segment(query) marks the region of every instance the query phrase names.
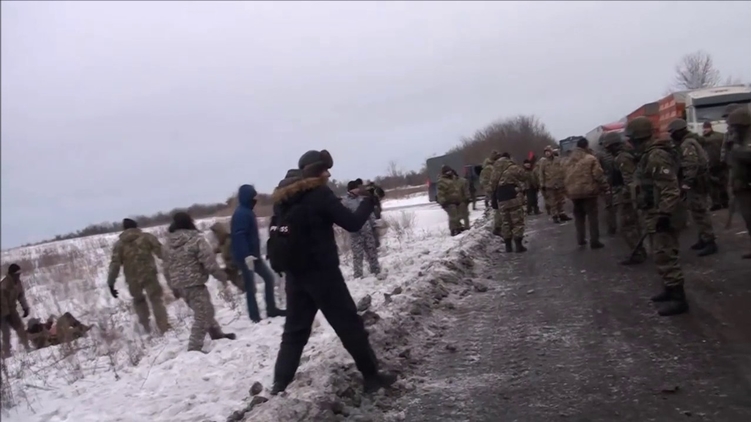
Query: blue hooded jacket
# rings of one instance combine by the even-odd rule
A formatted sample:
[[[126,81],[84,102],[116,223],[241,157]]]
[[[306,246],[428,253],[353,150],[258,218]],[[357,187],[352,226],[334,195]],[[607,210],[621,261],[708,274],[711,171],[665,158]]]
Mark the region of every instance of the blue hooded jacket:
[[[231,243],[232,255],[237,265],[243,263],[245,258],[251,255],[261,259],[259,234],[256,216],[253,210],[253,201],[257,194],[255,188],[251,185],[246,184],[240,187],[238,193],[238,205],[233,214],[231,220],[230,228],[231,232]]]

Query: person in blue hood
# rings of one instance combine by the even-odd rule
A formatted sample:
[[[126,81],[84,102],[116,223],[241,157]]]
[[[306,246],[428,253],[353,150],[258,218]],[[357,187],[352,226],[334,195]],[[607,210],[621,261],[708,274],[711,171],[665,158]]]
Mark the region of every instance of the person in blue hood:
[[[240,187],[238,193],[238,205],[232,216],[230,225],[232,254],[235,264],[241,271],[246,291],[248,311],[250,319],[254,322],[260,322],[261,318],[255,295],[256,291],[254,279],[256,273],[264,280],[267,317],[285,316],[287,311],[276,308],[274,294],[275,278],[269,267],[261,257],[260,246],[260,239],[256,216],[253,210],[256,203],[257,192],[253,186],[245,184]]]

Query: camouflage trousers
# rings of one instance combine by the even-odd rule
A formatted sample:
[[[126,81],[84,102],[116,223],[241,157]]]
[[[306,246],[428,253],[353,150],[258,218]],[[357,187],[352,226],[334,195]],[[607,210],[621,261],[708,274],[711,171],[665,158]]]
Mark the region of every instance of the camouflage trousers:
[[[693,221],[697,228],[699,240],[705,242],[715,241],[715,236],[712,225],[711,217],[708,210],[708,202],[706,193],[692,190],[687,192],[687,204]]]
[[[18,335],[20,341],[28,352],[30,347],[26,330],[23,322],[19,314],[12,310],[9,315],[0,318],[0,328],[2,332],[2,356],[6,357],[11,355],[11,336],[10,329],[12,328]]]
[[[359,232],[355,233],[350,233],[350,241],[352,252],[354,278],[363,278],[363,259],[367,259],[369,269],[371,274],[376,275],[380,272],[380,266],[378,260],[378,254],[375,237],[372,231],[371,232],[368,224],[366,227]]]
[[[619,207],[620,209],[619,220],[622,237],[629,248],[632,252],[636,247],[642,236],[642,231],[638,213],[634,203],[632,201],[624,200]],[[638,253],[646,255],[646,252],[642,244]]]
[[[503,204],[499,204],[499,208],[496,213],[500,222],[500,231],[501,237],[505,240],[522,239],[524,235],[526,214],[523,206],[504,207]]]
[[[446,212],[448,216],[449,230],[452,232],[461,228],[460,216],[458,208],[458,205],[454,204],[448,204],[443,207]]]
[[[710,169],[709,178],[711,202],[713,206],[726,207],[729,205],[729,172],[727,166],[718,166]]]
[[[603,214],[604,221],[607,228],[609,234],[615,234],[617,231],[617,208],[614,197],[611,195],[606,195],[603,197],[604,201],[604,207],[605,211]]]
[[[208,333],[212,339],[223,337],[221,328],[215,319],[215,310],[211,301],[210,295],[206,286],[196,286],[181,289],[180,292],[185,301],[194,314],[194,319],[189,338],[188,347],[188,351],[201,351],[203,347],[205,337]]]
[[[677,230],[671,229],[669,232],[652,233],[652,242],[654,254],[654,262],[658,272],[662,279],[665,287],[675,287],[682,286],[684,282],[684,277],[679,260],[679,242]]]
[[[458,210],[460,224],[462,224],[464,228],[469,229],[470,227],[469,209],[469,205],[467,202],[463,202],[458,205],[457,211]]]
[[[126,280],[129,291],[133,299],[133,306],[139,322],[147,332],[150,332],[150,325],[149,321],[150,315],[149,306],[147,299],[150,304],[158,330],[163,333],[171,328],[169,322],[168,315],[163,300],[163,289],[155,274],[138,279]]]
[[[564,190],[559,188],[546,188],[543,193],[546,207],[549,206],[551,215],[556,216],[560,215],[564,213],[563,206],[564,208],[565,197]]]

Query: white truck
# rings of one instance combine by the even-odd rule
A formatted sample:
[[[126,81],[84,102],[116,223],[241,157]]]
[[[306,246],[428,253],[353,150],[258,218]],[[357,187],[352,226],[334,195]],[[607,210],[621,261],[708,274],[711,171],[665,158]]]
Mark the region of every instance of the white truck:
[[[689,129],[693,132],[701,134],[703,130],[702,125],[707,121],[711,122],[714,131],[722,133],[726,133],[727,127],[726,123],[722,115],[726,106],[731,103],[744,104],[751,107],[751,86],[745,85],[734,85],[732,86],[717,87],[694,90],[685,94],[685,102],[686,118]]]

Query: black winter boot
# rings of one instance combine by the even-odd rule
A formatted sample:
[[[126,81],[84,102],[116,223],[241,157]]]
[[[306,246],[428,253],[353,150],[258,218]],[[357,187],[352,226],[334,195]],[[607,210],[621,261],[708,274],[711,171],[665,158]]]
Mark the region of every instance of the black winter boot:
[[[562,213],[559,215],[560,221],[564,222],[569,221],[570,221],[573,219],[565,214],[566,213]]]
[[[505,242],[505,251],[509,253],[514,251],[513,250],[512,243],[512,239],[506,239]]]
[[[559,216],[553,216],[552,218],[554,223],[559,224],[561,222],[559,218]]]
[[[236,334],[234,333],[224,333],[223,336],[223,338],[230,340],[235,340],[236,338]]]
[[[364,393],[367,394],[375,393],[382,388],[386,388],[389,387],[396,382],[397,378],[395,374],[388,372],[378,372],[376,375],[367,377],[364,378],[363,389]]]
[[[602,243],[598,241],[596,242],[591,242],[590,244],[590,248],[593,249],[600,249],[605,247],[606,246]]]
[[[267,310],[267,317],[271,318],[276,317],[284,317],[288,314],[286,314],[286,310],[276,308],[272,308],[272,309]]]
[[[661,316],[670,316],[682,314],[688,312],[689,308],[688,302],[686,301],[685,292],[683,286],[667,288],[670,294],[670,299],[659,306],[658,313]]]
[[[714,254],[718,252],[718,248],[715,241],[713,239],[712,241],[706,242],[703,249],[701,249],[697,255],[700,257],[706,256]]]
[[[520,238],[519,238],[514,239],[514,240],[516,251],[517,253],[526,252],[527,250],[528,249],[524,247],[522,243],[522,239]]]
[[[699,239],[697,243],[693,244],[690,248],[690,249],[695,250],[701,250],[705,248],[706,244],[703,240]]]
[[[270,393],[273,396],[275,396],[282,392],[286,391],[287,384],[283,384],[275,381],[272,386]]]
[[[534,208],[534,214],[536,215],[540,215],[541,213],[540,208],[539,210],[539,206],[538,206]]]
[[[671,298],[671,293],[669,289],[670,288],[664,287],[663,291],[660,293],[652,297],[651,300],[654,302],[665,302],[670,300]]]

